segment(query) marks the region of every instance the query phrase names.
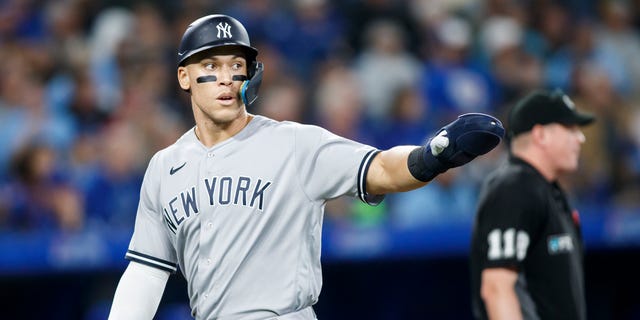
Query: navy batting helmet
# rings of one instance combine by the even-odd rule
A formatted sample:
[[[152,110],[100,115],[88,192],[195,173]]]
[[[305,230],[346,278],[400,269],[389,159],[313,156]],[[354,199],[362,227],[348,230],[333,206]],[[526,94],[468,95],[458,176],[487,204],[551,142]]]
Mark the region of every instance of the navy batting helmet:
[[[234,80],[243,81],[239,94],[243,102],[246,106],[250,106],[257,100],[260,85],[262,80],[263,64],[256,59],[258,53],[257,49],[251,46],[249,36],[244,26],[236,19],[227,15],[217,14],[213,14],[197,19],[188,26],[182,38],[177,56],[178,58],[178,66],[183,66],[186,60],[195,54],[212,48],[224,46],[236,46],[242,48],[245,53],[245,58],[248,64],[247,78],[233,78]],[[203,81],[210,81],[208,78]]]
[[[257,49],[251,46],[249,36],[244,26],[236,18],[221,14],[213,14],[197,19],[188,26],[182,38],[177,56],[178,60],[178,66],[182,66],[187,58],[195,54],[211,48],[223,46],[239,46],[245,50],[247,62],[251,65],[256,62],[256,57],[258,53]]]

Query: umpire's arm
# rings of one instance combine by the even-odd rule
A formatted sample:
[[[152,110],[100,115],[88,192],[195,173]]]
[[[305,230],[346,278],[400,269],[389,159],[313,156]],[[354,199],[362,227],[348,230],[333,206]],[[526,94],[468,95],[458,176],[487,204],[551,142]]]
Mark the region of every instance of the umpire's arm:
[[[489,319],[496,320],[519,320],[523,318],[520,303],[515,288],[518,275],[516,270],[505,268],[487,268],[482,271],[481,278],[481,296],[484,302]]]

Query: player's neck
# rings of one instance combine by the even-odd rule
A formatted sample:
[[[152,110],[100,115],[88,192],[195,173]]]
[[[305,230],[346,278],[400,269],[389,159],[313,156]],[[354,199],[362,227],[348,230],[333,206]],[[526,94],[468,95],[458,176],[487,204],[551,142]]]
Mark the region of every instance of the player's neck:
[[[198,121],[194,130],[197,138],[205,147],[209,148],[234,136],[247,126],[254,116],[245,112],[243,115],[230,122],[224,123],[216,123],[212,121]]]

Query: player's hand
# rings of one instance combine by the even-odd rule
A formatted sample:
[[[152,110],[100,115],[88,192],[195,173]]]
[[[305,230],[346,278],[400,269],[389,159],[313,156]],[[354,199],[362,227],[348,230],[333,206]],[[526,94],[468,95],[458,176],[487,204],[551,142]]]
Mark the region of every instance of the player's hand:
[[[454,121],[443,127],[423,146],[412,150],[407,160],[407,166],[412,176],[418,180],[426,182],[434,178],[438,175],[450,169],[466,164],[477,157],[490,151],[498,145],[504,136],[504,128],[499,120],[489,115],[481,113],[468,113],[460,116]]]
[[[439,174],[444,172],[451,168],[461,166],[490,151],[496,147],[504,137],[505,130],[501,122],[497,119],[489,115],[478,113],[468,113],[460,116],[454,121],[440,129],[435,136],[428,140],[425,145],[412,151],[408,159],[408,166],[411,173],[415,178],[421,181],[429,181]]]
[[[505,130],[501,122],[496,118],[486,114],[478,113],[468,113],[460,116],[454,121],[439,130],[437,134],[427,142],[426,150],[447,168],[457,167],[466,164],[478,156],[485,154],[495,148],[504,137]]]
[[[460,116],[454,121],[443,127],[427,144],[427,148],[432,155],[449,168],[457,167],[466,164],[478,156],[482,155],[492,150],[498,145],[504,136],[504,128],[499,120],[489,115],[481,113],[468,113]]]

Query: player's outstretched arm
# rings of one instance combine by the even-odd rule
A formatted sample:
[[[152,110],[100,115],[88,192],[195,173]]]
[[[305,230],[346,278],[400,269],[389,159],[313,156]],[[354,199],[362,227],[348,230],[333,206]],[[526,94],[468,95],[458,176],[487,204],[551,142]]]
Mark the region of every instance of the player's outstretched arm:
[[[367,193],[372,194],[382,194],[407,191],[423,186],[440,174],[452,168],[464,165],[479,156],[485,154],[495,148],[503,138],[505,130],[502,124],[497,118],[481,113],[468,113],[460,116],[454,121],[440,129],[435,136],[428,140],[424,146],[398,146],[382,152],[376,156],[372,163],[367,176]]]
[[[129,319],[134,320],[153,319],[158,307],[164,291],[169,276],[169,272],[135,262],[130,262],[127,268],[121,278],[115,293],[108,320],[120,320]]]

